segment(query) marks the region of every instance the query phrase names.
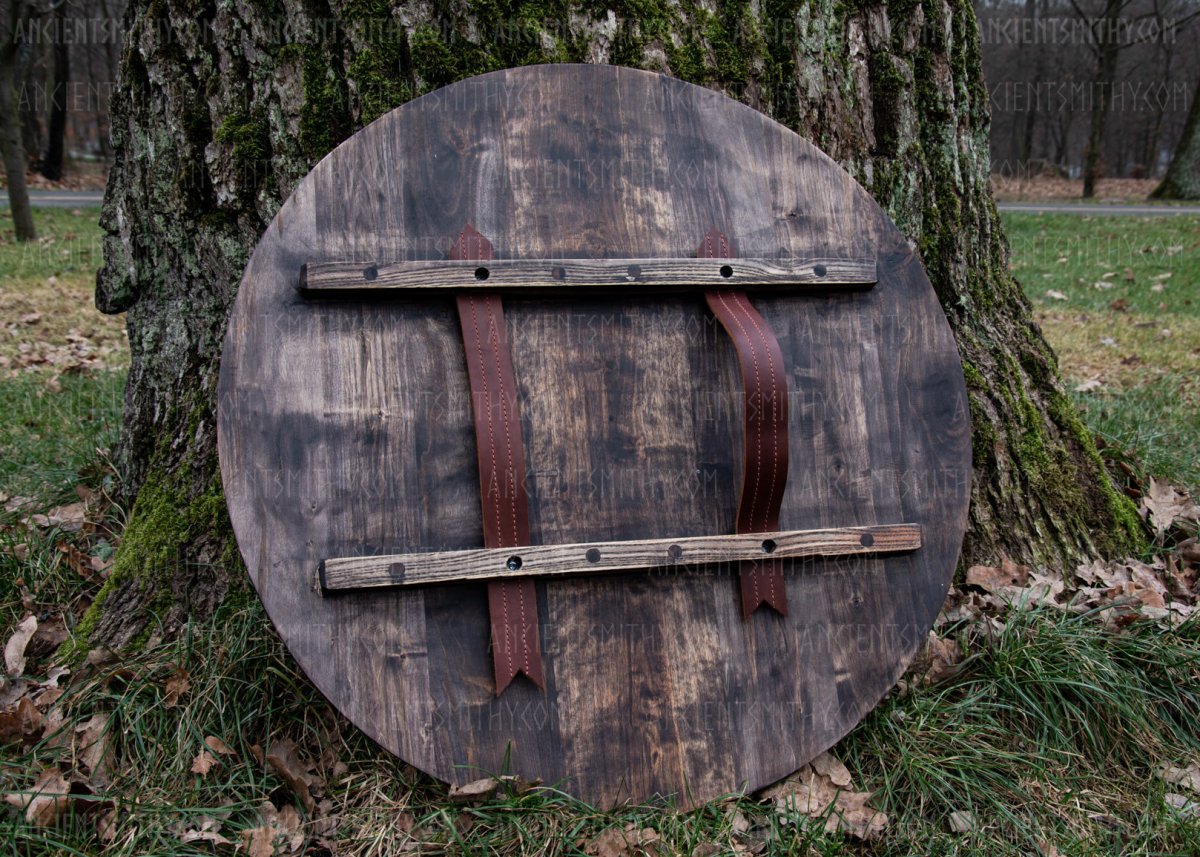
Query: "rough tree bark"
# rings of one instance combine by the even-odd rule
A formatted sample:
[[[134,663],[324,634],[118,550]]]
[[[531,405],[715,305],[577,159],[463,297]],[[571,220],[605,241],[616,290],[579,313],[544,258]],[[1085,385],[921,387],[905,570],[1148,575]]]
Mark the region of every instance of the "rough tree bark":
[[[1200,200],[1200,97],[1197,97],[1197,89],[1193,86],[1193,97],[1182,135],[1163,180],[1151,194],[1151,198],[1186,200]]]
[[[918,247],[958,338],[971,396],[974,431],[974,501],[964,559],[972,563],[1008,556],[1043,563],[1127,550],[1142,538],[1133,508],[1112,486],[1088,433],[1059,385],[1056,362],[1008,268],[1008,249],[989,190],[987,95],[981,77],[977,27],[969,0],[903,0],[886,6],[836,0],[768,0],[718,5],[647,0],[615,13],[589,3],[492,4],[474,0],[432,5],[383,0],[265,0],[252,4],[132,0],[127,13],[127,46],[111,111],[116,158],[104,205],[105,266],[97,278],[97,306],[109,313],[126,312],[132,353],[120,463],[136,503],[110,579],[81,630],[94,641],[116,646],[138,641],[158,619],[169,626],[189,613],[208,611],[242,580],[217,478],[214,423],[217,363],[227,312],[251,247],[296,182],[338,142],[396,104],[467,75],[516,64],[561,61],[613,62],[657,70],[723,90],[795,129],[839,161],[869,189]]]

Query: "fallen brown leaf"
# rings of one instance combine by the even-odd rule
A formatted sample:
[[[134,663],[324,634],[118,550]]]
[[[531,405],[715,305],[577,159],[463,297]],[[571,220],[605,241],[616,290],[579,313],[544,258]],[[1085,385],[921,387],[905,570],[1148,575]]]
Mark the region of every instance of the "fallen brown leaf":
[[[98,836],[103,843],[109,844],[115,840],[117,834],[118,810],[114,807],[104,812],[97,821],[96,827]]]
[[[653,853],[648,849],[660,840],[659,833],[650,827],[639,828],[630,823],[623,828],[609,828],[602,831],[590,841],[581,844],[585,854],[595,857],[629,857],[629,855],[642,855]]]
[[[1189,563],[1200,565],[1200,541],[1195,536],[1185,540],[1178,545],[1180,556]]]
[[[261,826],[242,831],[242,839],[249,857],[274,857],[277,853],[292,854],[302,848],[305,838],[299,814],[294,807],[288,805],[278,810],[271,802],[264,802],[260,808]]]
[[[235,751],[229,748],[224,741],[214,736],[207,736],[204,740],[205,745],[214,753],[221,755],[235,755]]]
[[[828,776],[819,774],[810,763],[786,780],[769,788],[762,793],[763,798],[774,802],[777,812],[786,817],[796,813],[816,819],[825,818],[824,829],[828,834],[840,830],[860,839],[868,840],[879,836],[887,826],[889,820],[885,814],[867,805],[873,793],[855,791],[835,785]]]
[[[86,505],[83,501],[52,508],[47,516],[48,524],[67,532],[78,532],[86,521]]]
[[[1176,811],[1182,818],[1200,818],[1200,802],[1195,801],[1183,795],[1172,793],[1168,793],[1163,796],[1166,804]]]
[[[71,786],[65,777],[56,769],[46,769],[41,775],[28,794],[18,796],[24,803],[26,821],[36,826],[47,827],[54,826],[57,822],[59,815],[66,812],[69,806]]]
[[[41,622],[30,641],[27,651],[27,656],[40,657],[56,652],[63,642],[69,638],[69,633],[61,616],[53,616],[45,621]]]
[[[276,854],[274,842],[277,831],[266,825],[243,831],[242,838],[248,857],[272,857]]]
[[[966,811],[956,810],[949,814],[948,821],[951,831],[956,834],[963,834],[971,832],[975,827],[975,821],[973,813]]]
[[[109,773],[114,763],[108,727],[108,716],[102,713],[94,715],[87,721],[75,727],[76,739],[76,748],[81,762],[94,784],[102,786],[107,784]]]
[[[164,695],[163,704],[165,708],[172,708],[177,706],[182,696],[186,694],[190,689],[189,675],[187,671],[177,668],[171,677],[164,684]]]
[[[835,829],[840,829],[862,840],[876,839],[887,828],[888,818],[884,813],[866,805],[868,801],[874,794],[870,792],[855,792],[843,791],[838,797],[835,807],[835,813],[838,819]],[[831,829],[827,819],[826,830]]]
[[[1184,767],[1166,766],[1160,772],[1161,779],[1169,784],[1181,786],[1200,796],[1200,764],[1193,763]]]
[[[1061,574],[1046,575],[1032,570],[1029,576],[1029,581],[1022,596],[1024,600],[1030,603],[1045,604],[1052,606],[1057,606],[1058,598],[1065,592],[1066,584]]]
[[[18,543],[10,547],[5,545],[4,551],[11,554],[14,558],[20,562],[26,561],[29,556],[29,547],[28,543]]]
[[[979,565],[970,567],[966,575],[966,584],[978,587],[990,593],[995,593],[1005,587],[1024,586],[1028,581],[1030,569],[1026,566],[1018,564],[1005,557],[1001,560],[1001,565],[996,567]]]
[[[4,509],[8,512],[17,512],[34,505],[35,501],[32,498],[23,496],[17,496],[6,499]]]
[[[29,696],[21,696],[16,703],[0,712],[0,743],[11,743],[19,740],[32,741],[39,737],[44,725],[44,717]]]
[[[214,830],[187,830],[180,834],[179,838],[181,842],[185,844],[202,841],[215,845],[233,845],[233,842]],[[274,854],[273,846],[266,854]]]
[[[201,750],[196,756],[193,761],[190,770],[193,773],[205,776],[217,762],[217,759],[206,750]]]
[[[23,619],[5,645],[4,654],[5,665],[7,673],[14,676],[19,675],[24,671],[26,664],[25,650],[37,629],[38,623],[35,616],[29,615]]]
[[[833,784],[839,787],[848,787],[851,783],[851,775],[848,769],[827,750],[815,758],[809,763],[818,775],[828,777]]]
[[[1151,477],[1149,489],[1142,499],[1141,504],[1155,531],[1156,537],[1160,538],[1178,521],[1200,522],[1200,507],[1195,504],[1186,492],[1182,492],[1167,481]]]
[[[963,657],[961,649],[956,639],[945,639],[930,631],[928,641],[928,654],[929,662],[922,679],[926,685],[933,685],[941,682],[956,675]],[[844,786],[850,783],[837,783]]]
[[[321,781],[310,772],[313,766],[300,758],[294,742],[289,739],[282,739],[272,743],[266,755],[266,761],[286,783],[300,801],[308,814],[312,815],[316,804],[313,794],[313,786]]]
[[[1109,585],[1102,594],[1109,602],[1124,599],[1138,602],[1145,608],[1156,610],[1165,610],[1170,599],[1170,593],[1164,581],[1160,579],[1156,569],[1136,559],[1129,559],[1115,564],[1105,576]]]
[[[182,843],[205,842],[215,845],[234,845],[234,843],[220,833],[222,822],[212,816],[203,814],[195,817],[189,817],[186,823],[182,822],[172,828]]]
[[[90,649],[86,657],[86,661],[89,666],[99,669],[113,664],[118,661],[117,654],[106,648]]]
[[[449,799],[456,803],[465,803],[486,800],[495,794],[500,784],[498,779],[490,777],[473,781],[460,786],[451,784],[448,795]]]

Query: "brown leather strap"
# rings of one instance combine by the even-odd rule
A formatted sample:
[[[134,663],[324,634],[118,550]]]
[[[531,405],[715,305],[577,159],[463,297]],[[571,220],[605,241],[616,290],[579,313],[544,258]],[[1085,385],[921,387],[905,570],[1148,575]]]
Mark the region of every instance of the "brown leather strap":
[[[466,354],[478,455],[485,546],[491,548],[528,546],[530,538],[523,441],[517,407],[517,391],[500,296],[463,294],[456,298]],[[540,652],[535,581],[529,578],[492,582],[487,585],[496,694],[501,694],[518,673],[523,672],[539,687],[545,687]],[[491,243],[468,223],[450,250],[451,260],[491,260]]]
[[[736,523],[737,533],[769,532],[778,529],[779,513],[787,481],[788,449],[787,384],[785,366],[778,341],[767,323],[751,304],[745,292],[733,290],[705,292],[707,305],[732,339],[738,358],[744,388],[745,463]],[[747,618],[764,602],[786,616],[788,605],[781,561],[765,555],[761,561],[743,563],[739,574],[743,618]],[[702,258],[735,258],[735,253],[726,236],[714,228],[706,236],[696,255]]]

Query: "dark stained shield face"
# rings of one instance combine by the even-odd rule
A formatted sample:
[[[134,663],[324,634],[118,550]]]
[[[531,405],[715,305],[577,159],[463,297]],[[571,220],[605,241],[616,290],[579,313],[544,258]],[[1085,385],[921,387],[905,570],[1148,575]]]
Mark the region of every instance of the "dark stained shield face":
[[[342,144],[301,181],[266,231],[247,266],[225,339],[220,381],[219,439],[222,475],[238,543],[267,612],[299,664],[335,706],[389,751],[438,778],[458,784],[506,770],[602,804],[663,794],[684,805],[781,779],[846,734],[894,684],[925,639],[953,574],[967,519],[971,457],[966,393],[955,343],[926,274],[903,236],[863,189],[814,146],[764,116],[717,93],[652,73],[605,66],[524,67],[467,79],[395,109]],[[520,674],[497,695],[488,598],[496,582],[483,578],[323,591],[317,570],[356,567],[327,561],[399,555],[462,575],[492,556],[442,553],[485,548],[484,514],[511,485],[490,484],[479,458],[467,348],[497,347],[512,360],[506,416],[521,451],[529,544],[532,620],[544,687]],[[774,527],[783,532],[874,527],[886,542],[824,556],[789,554],[798,536],[780,536],[776,562],[786,616],[767,604],[742,617],[744,562],[685,562],[764,542],[738,516],[744,487],[774,460],[756,451],[754,369],[769,355],[786,400],[786,475]],[[551,574],[557,545],[599,565],[629,540],[671,559],[588,574]],[[495,303],[503,329],[465,343],[459,296]],[[758,350],[722,326],[757,319],[774,334],[778,351]],[[713,230],[727,242],[728,286],[717,285],[701,245]],[[476,280],[476,246],[452,248],[469,223],[489,245],[495,274]],[[705,297],[716,287],[740,302],[721,320]],[[388,560],[380,570],[402,583],[409,566]],[[318,288],[331,270],[334,279],[363,288]],[[896,550],[884,549],[896,533],[916,535]]]

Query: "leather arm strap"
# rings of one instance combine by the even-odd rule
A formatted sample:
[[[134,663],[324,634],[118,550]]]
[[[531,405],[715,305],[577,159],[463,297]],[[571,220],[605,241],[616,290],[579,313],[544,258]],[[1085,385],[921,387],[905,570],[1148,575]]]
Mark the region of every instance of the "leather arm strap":
[[[517,408],[517,390],[500,296],[461,294],[456,299],[467,359],[479,469],[485,548],[516,547],[530,544],[530,533],[523,438]],[[488,583],[488,597],[496,696],[501,694],[518,673],[524,672],[540,689],[545,687],[540,651],[538,612],[534,580],[526,578]],[[449,252],[452,260],[491,260],[492,248],[488,240],[468,223]]]
[[[771,532],[778,529],[779,515],[787,480],[788,462],[788,419],[786,370],[778,340],[763,317],[752,306],[745,292],[736,290],[706,291],[705,302],[731,338],[737,353],[744,391],[745,463],[736,523],[737,533]],[[748,618],[763,602],[786,616],[787,600],[781,561],[765,555],[762,560],[743,563],[739,571],[743,619]],[[697,253],[700,258],[734,258],[735,254],[727,238],[715,228],[706,235]]]

